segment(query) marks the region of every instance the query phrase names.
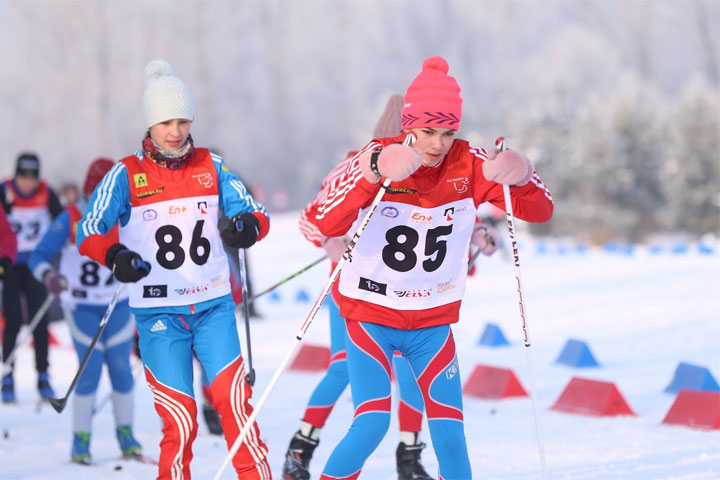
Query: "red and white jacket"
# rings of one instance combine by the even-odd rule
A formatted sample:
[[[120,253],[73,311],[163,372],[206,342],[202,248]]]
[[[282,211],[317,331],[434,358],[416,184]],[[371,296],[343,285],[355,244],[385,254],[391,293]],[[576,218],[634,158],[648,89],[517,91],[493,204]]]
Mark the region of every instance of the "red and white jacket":
[[[9,222],[4,209],[0,207],[0,257],[7,257],[12,262],[14,262],[17,254],[17,240],[14,232]]]
[[[319,230],[316,217],[318,209],[329,193],[333,185],[339,178],[343,176],[353,158],[358,153],[354,150],[341,162],[323,179],[320,190],[313,199],[302,211],[299,222],[299,229],[306,239],[312,243],[317,247],[322,247],[326,238]],[[338,290],[338,282],[336,281],[332,288],[331,293],[337,305],[340,301],[340,294]],[[332,262],[330,272],[333,272],[338,262]]]
[[[416,329],[457,322],[466,278],[469,246],[477,207],[486,201],[504,210],[503,185],[485,179],[481,170],[488,153],[484,149],[472,147],[464,140],[456,139],[441,164],[435,167],[422,166],[407,179],[391,184],[357,243],[340,276],[340,314],[347,319],[380,324],[402,329]],[[330,237],[343,235],[362,219],[381,186],[367,181],[361,173],[358,160],[361,153],[405,140],[405,133],[397,137],[372,141],[345,163],[345,171],[327,183],[327,193],[317,207],[314,221],[320,235]],[[531,222],[544,222],[551,218],[553,210],[552,197],[534,171],[531,181],[522,187],[510,186],[514,214],[517,218]]]

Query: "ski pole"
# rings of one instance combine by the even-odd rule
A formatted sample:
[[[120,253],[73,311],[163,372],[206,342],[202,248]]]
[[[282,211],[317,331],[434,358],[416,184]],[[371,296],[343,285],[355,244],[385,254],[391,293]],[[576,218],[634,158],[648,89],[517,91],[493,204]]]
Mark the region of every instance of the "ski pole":
[[[248,374],[246,375],[246,379],[249,385],[253,386],[255,382],[255,372],[253,367],[250,330],[249,311],[250,299],[248,298],[247,277],[247,273],[245,257],[245,249],[239,247],[238,251],[239,269],[241,282],[243,305],[243,312],[246,334],[247,353],[248,363]],[[238,230],[242,230],[243,226],[241,221],[236,223],[240,224]]]
[[[536,391],[529,336],[526,313],[524,304],[521,279],[519,256],[515,233],[514,218],[509,185],[503,183],[503,188],[505,207],[508,225],[508,229],[514,261],[514,270],[519,303],[520,314],[523,332],[523,339],[525,347],[529,378],[530,392],[532,402],[536,431],[541,466],[542,478],[546,479],[546,469],[543,440],[536,398]],[[496,148],[500,153],[506,149],[504,137],[498,137],[495,143]]]
[[[298,276],[313,267],[327,258],[327,254],[306,266],[282,280],[278,282],[270,287],[259,293],[250,298],[249,300],[250,304],[260,297],[274,290],[278,287]]]
[[[300,327],[295,340],[278,367],[239,434],[229,451],[213,480],[219,480],[221,476],[244,441],[258,414],[287,365],[325,299],[340,273],[346,261],[351,258],[351,253],[362,233],[367,226],[373,214],[391,183],[391,179],[385,178],[382,185],[357,229],[332,273],[320,295],[315,302],[310,312]],[[409,133],[403,144],[410,146],[415,140],[415,136]]]
[[[56,297],[54,294],[48,294],[38,310],[28,325],[25,336],[17,341],[13,349],[9,352],[7,357],[3,364],[3,376],[7,373],[19,349],[32,335],[34,331],[40,323]]]
[[[99,338],[106,326],[117,302],[119,296],[124,287],[124,284],[120,284],[116,290],[110,302],[106,311],[99,324],[98,329],[93,338],[84,357],[81,362],[73,380],[64,397],[60,398],[49,398],[48,401],[58,413],[62,412],[70,395],[79,379],[79,377],[87,364],[95,346]]]

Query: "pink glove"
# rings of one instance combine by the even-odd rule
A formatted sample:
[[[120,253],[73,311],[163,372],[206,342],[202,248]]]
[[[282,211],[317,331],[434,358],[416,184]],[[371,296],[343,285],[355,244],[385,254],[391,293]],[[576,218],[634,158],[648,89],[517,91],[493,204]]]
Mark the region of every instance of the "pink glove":
[[[381,176],[379,176],[371,169],[371,160],[372,152],[365,152],[359,159],[360,168],[363,175],[370,183],[378,183],[383,175],[393,181],[401,181],[408,177],[418,169],[422,163],[422,153],[419,149],[399,144],[392,144],[383,148],[378,157],[377,162],[377,170]]]
[[[471,238],[471,243],[477,247],[484,255],[489,256],[496,252],[499,246],[499,237],[495,229],[480,225],[474,231]]]
[[[511,150],[506,150],[497,154],[497,150],[494,149],[488,153],[488,159],[482,164],[483,173],[486,179],[502,184],[522,186],[528,183],[532,176],[533,168],[529,160],[523,155]]]
[[[62,291],[67,290],[67,278],[55,270],[51,269],[44,274],[43,281],[47,289],[51,294],[56,295],[60,294]]]
[[[346,244],[343,237],[326,237],[324,240],[323,246],[329,259],[333,262],[338,262],[342,256],[346,248]]]

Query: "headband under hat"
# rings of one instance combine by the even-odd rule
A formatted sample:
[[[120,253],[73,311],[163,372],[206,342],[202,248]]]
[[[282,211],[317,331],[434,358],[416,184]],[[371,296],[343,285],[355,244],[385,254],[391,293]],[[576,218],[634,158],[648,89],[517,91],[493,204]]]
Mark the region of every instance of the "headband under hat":
[[[449,67],[447,61],[441,56],[428,57],[423,63],[421,71],[409,86],[404,97],[405,104],[402,113],[402,128],[407,129],[421,127],[437,127],[455,129],[459,129],[462,113],[462,99],[459,94],[461,90],[455,78],[448,75]]]

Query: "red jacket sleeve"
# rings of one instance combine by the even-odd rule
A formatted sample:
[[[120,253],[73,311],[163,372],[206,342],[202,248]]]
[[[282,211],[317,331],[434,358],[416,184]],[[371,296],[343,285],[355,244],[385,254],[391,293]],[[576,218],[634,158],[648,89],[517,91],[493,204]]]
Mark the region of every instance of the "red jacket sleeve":
[[[80,244],[79,249],[80,254],[88,257],[104,266],[105,264],[105,256],[109,248],[113,245],[119,242],[119,233],[118,226],[116,225],[105,235],[96,234],[86,237],[84,241]]]
[[[0,208],[0,257],[8,257],[14,264],[17,254],[17,241],[16,236],[7,218],[7,216],[3,208]]]
[[[381,183],[373,184],[367,181],[363,176],[360,169],[358,160],[361,155],[368,150],[373,150],[384,146],[376,141],[371,141],[351,158],[347,160],[347,165],[344,171],[329,187],[327,196],[318,207],[316,217],[316,223],[321,233],[327,237],[336,237],[344,235],[351,227],[357,217],[358,211],[370,205],[373,199],[381,187]]]
[[[299,224],[300,231],[305,237],[309,241],[318,247],[322,246],[326,236],[322,234],[319,228],[317,219],[318,209],[327,197],[329,192],[337,183],[347,170],[348,166],[358,152],[351,152],[347,157],[328,173],[321,183],[321,189],[311,202],[307,204],[301,213]]]

